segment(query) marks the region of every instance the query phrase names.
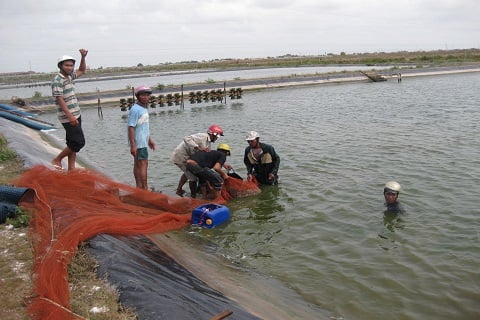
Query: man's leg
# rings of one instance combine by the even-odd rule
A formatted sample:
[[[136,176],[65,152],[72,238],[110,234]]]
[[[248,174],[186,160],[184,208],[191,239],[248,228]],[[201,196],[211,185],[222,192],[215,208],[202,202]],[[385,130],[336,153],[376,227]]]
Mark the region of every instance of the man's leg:
[[[187,178],[185,174],[182,174],[179,181],[176,192],[177,195],[182,196],[186,192],[183,189],[183,185],[187,182]]]
[[[197,182],[196,180],[194,181],[189,180],[188,183],[189,183],[189,187],[191,192],[191,197],[194,198],[196,197],[197,189]]]
[[[67,146],[52,162],[53,165],[57,167],[62,165],[61,163],[64,157],[68,157],[68,170],[73,170],[76,166],[76,153],[80,151],[85,145],[85,139],[83,131],[81,125],[81,117],[78,118],[79,123],[77,126],[73,126],[68,123],[63,123],[66,133],[66,142]]]
[[[71,151],[68,155],[68,170],[74,170],[76,166],[76,152]]]
[[[207,182],[206,195],[204,195],[204,197],[210,199],[214,199],[219,196],[223,185],[223,180],[219,173],[218,173],[212,169],[206,168],[204,168],[199,174],[200,179],[202,179]]]
[[[135,159],[134,162],[134,167],[133,171],[136,183],[136,187],[139,188],[144,189],[148,189],[147,175],[148,169],[148,160],[139,160]]]
[[[207,199],[207,194],[208,190],[207,192],[208,187],[207,186],[208,182],[201,184],[200,188],[201,190],[202,197],[203,199]]]
[[[204,191],[203,198],[206,199],[212,200],[217,198],[220,194],[220,191],[216,190],[208,180],[205,185],[205,192],[203,189],[202,192]]]
[[[70,155],[73,151],[68,147],[66,147],[52,160],[51,164],[56,167],[59,168],[63,167],[62,166],[62,159]],[[70,167],[70,164],[69,165]]]

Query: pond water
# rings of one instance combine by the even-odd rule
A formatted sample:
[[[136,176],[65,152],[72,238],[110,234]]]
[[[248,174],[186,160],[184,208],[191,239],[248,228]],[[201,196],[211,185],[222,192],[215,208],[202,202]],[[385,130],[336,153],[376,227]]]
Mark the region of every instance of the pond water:
[[[210,124],[217,123],[225,129],[225,136],[218,141],[232,146],[230,162],[239,174],[245,176],[243,157],[245,133],[250,130],[259,131],[262,141],[274,145],[281,158],[278,187],[265,187],[260,195],[234,200],[227,203],[233,215],[228,222],[212,230],[190,228],[176,232],[193,246],[203,240],[216,244],[219,253],[229,261],[268,276],[294,291],[306,305],[325,310],[333,319],[477,319],[480,312],[480,291],[479,282],[480,252],[478,195],[480,191],[479,73],[409,78],[401,82],[359,83],[276,89],[246,93],[242,99],[229,101],[225,104],[206,103],[186,105],[184,110],[173,107],[151,109],[150,124],[152,137],[157,142],[157,150],[150,153],[149,185],[173,195],[181,171],[168,161],[172,151],[184,135],[205,131]],[[125,113],[116,108],[103,108],[103,119],[99,118],[96,109],[83,109],[83,124],[88,144],[80,153],[102,171],[120,181],[133,185],[132,161],[127,144]],[[391,180],[397,180],[404,188],[399,198],[408,213],[399,217],[384,216],[383,184]],[[63,139],[63,129],[49,133],[59,139]],[[46,114],[41,118],[55,123],[55,114]],[[275,287],[276,294],[282,295],[282,287]]]

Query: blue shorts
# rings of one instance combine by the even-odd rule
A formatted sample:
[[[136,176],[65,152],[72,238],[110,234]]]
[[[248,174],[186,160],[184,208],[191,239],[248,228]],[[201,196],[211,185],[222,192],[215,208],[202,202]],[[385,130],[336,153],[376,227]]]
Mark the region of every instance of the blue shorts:
[[[146,148],[141,148],[137,149],[137,160],[148,160],[148,148],[144,147]]]

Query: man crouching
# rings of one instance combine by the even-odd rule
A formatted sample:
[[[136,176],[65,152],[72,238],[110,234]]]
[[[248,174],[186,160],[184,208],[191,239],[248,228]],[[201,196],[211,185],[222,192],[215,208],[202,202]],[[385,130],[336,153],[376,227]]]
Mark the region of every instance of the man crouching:
[[[216,199],[220,194],[224,180],[230,177],[221,169],[225,165],[226,157],[230,155],[231,149],[227,144],[220,144],[217,149],[207,152],[197,152],[190,157],[187,161],[187,170],[198,178],[201,192],[204,199]],[[196,193],[192,193],[191,197],[196,198]]]

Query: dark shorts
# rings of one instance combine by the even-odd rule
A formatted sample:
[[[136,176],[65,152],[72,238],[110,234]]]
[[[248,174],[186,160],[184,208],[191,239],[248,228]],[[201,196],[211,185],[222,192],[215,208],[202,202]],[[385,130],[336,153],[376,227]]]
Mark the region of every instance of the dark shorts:
[[[81,125],[81,117],[79,117],[78,120],[79,123],[78,126],[73,126],[69,123],[62,123],[63,127],[65,128],[66,134],[66,143],[69,149],[70,149],[75,152],[79,152],[85,145],[85,140],[83,132]]]
[[[148,148],[144,147],[146,148],[141,148],[137,149],[137,160],[148,160]]]
[[[199,178],[200,185],[206,183],[206,181],[210,182],[210,183],[215,190],[220,191],[222,188],[223,182],[223,178],[215,170],[207,168],[202,168],[198,165],[191,165],[187,164],[187,170],[191,172],[196,176]]]

